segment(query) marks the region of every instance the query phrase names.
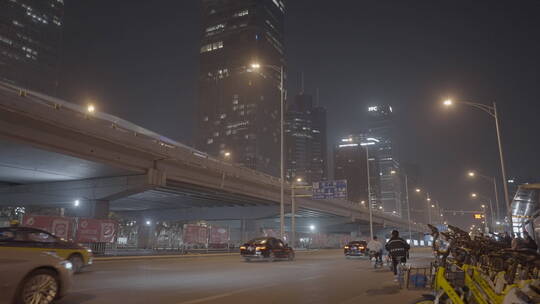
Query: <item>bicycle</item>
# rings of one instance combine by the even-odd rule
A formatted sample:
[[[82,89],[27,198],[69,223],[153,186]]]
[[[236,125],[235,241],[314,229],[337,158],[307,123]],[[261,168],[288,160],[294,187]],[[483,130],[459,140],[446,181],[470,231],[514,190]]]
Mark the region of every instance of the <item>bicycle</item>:
[[[433,247],[436,259],[432,266],[435,270],[432,286],[435,294],[425,296],[415,303],[452,303],[457,304],[466,303],[491,304],[540,303],[540,282],[538,278],[540,266],[540,256],[535,252],[519,251],[506,249],[501,243],[487,238],[471,239],[467,233],[457,227],[449,226],[449,232],[441,232],[435,227],[428,225],[432,231],[433,241]],[[461,283],[454,277],[448,274],[460,274]],[[449,243],[442,240],[440,236],[444,237]],[[448,257],[452,253],[452,260]]]

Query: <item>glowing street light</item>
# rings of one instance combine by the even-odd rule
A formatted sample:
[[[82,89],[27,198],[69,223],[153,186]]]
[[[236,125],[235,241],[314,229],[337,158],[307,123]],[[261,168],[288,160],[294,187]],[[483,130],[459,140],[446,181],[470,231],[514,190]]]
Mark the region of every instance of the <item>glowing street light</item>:
[[[296,182],[300,183],[304,180],[300,177],[296,179]]]
[[[506,174],[506,169],[504,156],[501,136],[500,123],[499,113],[496,102],[494,102],[490,105],[486,104],[470,102],[466,101],[460,101],[455,103],[457,104],[464,105],[478,109],[490,115],[493,119],[495,123],[495,128],[497,139],[498,148],[500,165],[501,175],[504,193],[505,204],[507,207],[508,217],[511,221],[512,217],[511,210],[511,200],[509,196],[508,185],[508,180]],[[453,100],[444,100],[443,104],[448,107],[454,104]]]
[[[415,191],[415,192],[420,193],[421,191],[421,189],[420,188],[416,188]]]
[[[429,203],[431,200],[431,198],[429,197],[426,199]]]
[[[467,173],[469,177],[475,177],[476,175],[477,174],[473,171],[470,171]]]
[[[309,226],[309,228],[312,232],[313,231],[316,229],[315,224],[314,226],[313,224]]]
[[[231,156],[231,152],[228,151],[224,153],[224,157],[226,158],[230,158]]]
[[[430,206],[433,208],[435,208],[435,205],[433,204]]]
[[[391,175],[395,175],[397,172],[395,170],[391,170],[390,173]]]
[[[279,88],[280,92],[280,236],[282,240],[285,236],[285,202],[284,204],[285,196],[285,162],[284,158],[285,154],[284,148],[285,142],[284,138],[285,112],[285,105],[284,70],[284,66],[265,65],[263,66],[276,70],[280,73],[280,84]],[[259,69],[263,67],[260,63],[256,62],[252,62],[250,66],[254,69]]]
[[[476,193],[471,193],[471,197],[473,198],[477,198],[478,196],[478,194]]]
[[[90,113],[94,113],[95,111],[96,110],[94,105],[93,104],[89,104],[87,107],[87,112]]]
[[[147,226],[149,226],[153,223],[149,220],[147,220],[146,223]]]
[[[75,200],[74,202],[74,206],[77,207],[80,205],[80,200]]]

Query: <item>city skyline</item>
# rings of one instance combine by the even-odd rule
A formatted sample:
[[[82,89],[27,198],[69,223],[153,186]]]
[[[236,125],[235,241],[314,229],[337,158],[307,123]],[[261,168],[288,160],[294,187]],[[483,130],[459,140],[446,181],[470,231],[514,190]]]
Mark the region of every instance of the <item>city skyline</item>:
[[[507,151],[509,175],[528,180],[536,178],[534,147],[524,148],[523,143],[533,144],[534,114],[539,111],[535,100],[538,92],[533,81],[538,43],[526,38],[529,30],[538,26],[534,18],[527,17],[537,10],[537,3],[525,2],[508,10],[493,3],[488,13],[482,5],[465,1],[448,4],[424,4],[424,10],[416,11],[402,3],[353,5],[349,11],[327,6],[323,1],[297,1],[287,4],[286,34],[289,74],[304,70],[307,79],[306,91],[313,91],[319,86],[322,105],[328,108],[329,143],[334,142],[342,135],[355,133],[362,128],[361,112],[373,103],[391,103],[400,114],[397,122],[402,159],[409,163],[419,163],[425,176],[425,185],[444,203],[467,209],[470,203],[466,195],[473,188],[483,186],[472,184],[463,177],[462,172],[471,168],[481,169],[492,175],[499,175],[495,137],[491,120],[476,112],[458,108],[448,111],[438,105],[448,96],[488,103],[494,100],[499,102],[502,115],[503,142]],[[70,52],[63,63],[64,97],[84,103],[91,98],[104,110],[114,113],[171,137],[193,144],[191,137],[194,124],[197,64],[195,59],[199,51],[199,3],[172,3],[156,9],[156,22],[136,23],[149,8],[144,5],[131,5],[127,10],[120,3],[111,5],[111,14],[102,16],[100,24],[85,24],[87,12],[99,12],[101,6],[97,3],[66,3],[72,14],[65,17],[70,26],[64,43]],[[513,23],[521,35],[513,35],[508,26],[497,22],[502,19],[521,21]],[[99,45],[114,44],[124,52],[102,50]],[[130,26],[115,28],[109,25],[121,18]],[[152,99],[157,107],[147,108],[144,103]],[[150,60],[134,66],[128,64],[136,60]],[[289,79],[289,92],[295,85],[295,79]],[[173,36],[182,39],[181,43],[168,39]],[[527,46],[516,51],[511,45]],[[464,26],[471,27],[474,31],[461,31]],[[157,51],[153,45],[166,45]],[[81,53],[85,62],[77,62]],[[146,41],[141,50],[139,41]],[[469,149],[474,149],[475,155],[469,154]],[[430,20],[425,24],[416,20]],[[86,34],[84,41],[78,36]],[[298,17],[307,12],[306,18]],[[309,12],[303,10],[309,5]]]

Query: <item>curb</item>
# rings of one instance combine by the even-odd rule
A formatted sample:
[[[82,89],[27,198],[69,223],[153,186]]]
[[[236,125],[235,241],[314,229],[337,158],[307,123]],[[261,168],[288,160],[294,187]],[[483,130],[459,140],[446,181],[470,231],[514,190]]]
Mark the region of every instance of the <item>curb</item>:
[[[128,256],[99,257],[94,257],[93,261],[96,262],[118,261],[139,260],[143,260],[166,259],[176,259],[191,258],[208,258],[213,257],[236,256],[240,255],[237,251],[233,253],[213,253],[203,254],[167,255]],[[323,249],[314,249],[316,250],[302,251],[295,251],[295,254],[312,254],[325,250]]]

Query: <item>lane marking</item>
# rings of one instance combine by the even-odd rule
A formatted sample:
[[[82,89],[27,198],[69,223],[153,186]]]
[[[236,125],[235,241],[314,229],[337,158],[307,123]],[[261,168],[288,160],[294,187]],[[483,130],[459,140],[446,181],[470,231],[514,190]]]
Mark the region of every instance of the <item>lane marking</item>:
[[[300,280],[298,281],[305,281],[312,280],[320,278],[322,278],[325,276],[323,275],[317,275],[315,276],[307,277]]]
[[[176,304],[193,304],[205,302],[215,300],[222,298],[231,296],[240,293],[251,291],[258,289],[274,287],[278,285],[279,284],[268,284],[270,285],[266,285],[248,288],[241,289],[233,291],[226,293],[216,295],[197,299],[181,302]]]

